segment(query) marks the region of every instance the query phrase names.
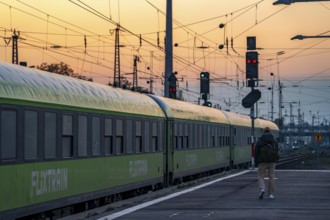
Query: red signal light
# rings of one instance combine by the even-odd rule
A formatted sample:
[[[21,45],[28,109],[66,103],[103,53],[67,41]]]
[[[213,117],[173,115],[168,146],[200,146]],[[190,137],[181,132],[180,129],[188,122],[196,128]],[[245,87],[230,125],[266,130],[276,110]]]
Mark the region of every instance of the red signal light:
[[[252,60],[248,59],[247,62],[247,64],[252,64],[250,63],[256,64],[257,62],[257,60],[255,59]]]
[[[176,88],[169,88],[169,92],[173,93],[176,92]]]

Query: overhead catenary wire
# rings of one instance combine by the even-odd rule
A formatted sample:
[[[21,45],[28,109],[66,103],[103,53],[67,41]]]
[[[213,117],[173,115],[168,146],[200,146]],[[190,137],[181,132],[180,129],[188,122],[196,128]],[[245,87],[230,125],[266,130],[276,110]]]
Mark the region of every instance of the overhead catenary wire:
[[[67,27],[65,27],[61,25],[54,22],[49,21],[51,22],[49,23],[51,23],[58,26],[63,28],[67,31],[68,29],[72,31],[75,31],[77,33],[77,32],[77,31],[71,29]],[[23,10],[19,9],[15,7],[15,9],[20,11],[21,12],[22,12],[31,16],[32,16],[34,15],[30,13]],[[55,18],[61,21],[62,22],[66,22],[66,23],[77,27],[79,27],[75,25],[71,23],[70,23],[58,18]],[[40,11],[41,10],[35,8],[35,7],[28,5],[24,3],[23,4],[29,7],[34,9],[35,10],[39,10],[40,13],[41,12],[43,11]],[[92,32],[88,32],[93,34],[91,35],[94,36],[98,36],[99,39],[100,35],[97,34]],[[46,20],[42,18],[37,16],[34,16],[35,17],[44,21]],[[79,35],[84,35],[83,34],[82,32],[78,32],[78,33],[80,33],[76,35],[78,36]],[[65,36],[67,37],[68,35],[66,32]],[[81,59],[82,58],[77,57],[77,59]],[[50,15],[46,14],[48,15],[46,16],[52,16]],[[48,31],[47,34],[45,35],[48,35]],[[65,46],[66,48],[68,47],[66,46]],[[47,44],[48,46],[48,41]],[[98,64],[97,62],[96,65]],[[2,3],[1,1],[0,3]],[[43,12],[45,14],[47,13],[45,13]],[[84,30],[86,30],[85,28]]]
[[[175,61],[178,67],[178,71],[183,70],[194,73],[200,72],[199,68],[205,68],[197,61],[202,61],[206,59],[208,59],[212,56],[212,52],[213,53],[215,57],[216,55],[221,59],[227,59],[225,58],[224,57],[224,53],[220,52],[215,49],[211,48],[207,50],[200,50],[196,49],[195,59],[196,59],[196,64],[198,65],[193,65],[190,59],[189,60],[189,55],[191,55],[188,50],[188,57],[187,61],[184,57],[179,57],[182,59],[176,59],[175,57]],[[101,57],[101,53],[97,53],[98,50],[98,52],[102,52],[101,47],[106,48],[106,51],[102,54],[106,56],[108,56],[105,54],[112,54],[112,52],[107,51],[107,48],[112,47],[113,43],[112,38],[104,38],[105,43],[99,40],[107,36],[103,35],[88,33],[77,28],[73,28],[73,30],[81,32],[81,34],[76,34],[78,36],[87,35],[89,41],[89,38],[89,36],[95,37],[97,39],[94,43],[98,45],[90,45],[88,46],[88,51],[87,51],[89,55],[95,55],[96,59],[95,63],[98,63],[97,59]],[[69,49],[73,49],[75,50],[70,53],[72,54],[76,53],[77,57],[79,56],[81,58],[78,58],[79,62],[83,61],[82,60],[82,56],[84,56],[83,45],[72,45],[72,47],[68,41],[69,45],[68,46],[65,42],[65,47],[68,47]],[[227,58],[232,64],[230,65],[236,66],[241,69],[243,69],[241,64],[237,61],[243,58],[235,55],[236,54],[231,53]],[[67,25],[63,25],[64,29],[66,33],[62,34],[62,36],[66,36],[69,38],[70,35],[74,35],[75,33],[70,33],[73,31],[69,30],[67,31],[68,26]],[[159,48],[159,44],[153,39],[152,38],[148,39],[142,32],[137,35],[141,36],[141,35],[146,39],[152,42]],[[134,41],[129,42],[130,40],[128,37],[125,41],[129,43],[127,43],[131,45],[128,45],[129,49],[136,47],[136,45],[131,44],[132,42],[135,43]],[[149,51],[150,47],[154,47],[146,44],[143,44],[143,48],[141,48],[141,50],[145,49],[145,51]],[[188,38],[192,36],[194,35],[188,34],[187,34],[189,37],[187,38],[188,42],[188,49],[186,49],[191,51],[191,40],[190,42],[190,46]],[[157,56],[161,61],[161,57],[163,57],[162,53],[160,53],[157,49]],[[127,53],[123,53],[123,54],[129,61],[130,59],[131,58],[127,58],[132,54]],[[305,56],[309,55],[303,54],[298,54],[292,56],[294,57]],[[259,19],[261,19],[260,14],[255,13],[259,16],[257,17],[256,15],[256,20],[260,23]],[[50,14],[50,17],[49,22],[54,22],[55,20]],[[325,50],[325,48],[314,48],[312,47],[306,50],[312,49],[311,48],[319,50]],[[49,39],[51,39],[51,37],[50,37],[52,33],[48,31],[45,32],[48,34]],[[280,60],[280,63],[285,61],[285,58],[287,58],[287,56],[283,56],[283,59]],[[230,67],[228,73],[228,78],[232,77],[232,74],[230,74]],[[51,46],[51,40],[47,41],[45,42],[49,42],[47,46]],[[159,33],[160,29],[161,28],[157,28],[157,31],[153,32],[155,33]],[[57,50],[62,53],[66,53],[68,51],[65,51]],[[257,8],[261,11],[260,7],[256,6],[252,8]],[[123,35],[127,36],[131,34],[127,33],[124,33]],[[216,68],[213,68],[215,69],[210,72],[216,72]],[[267,50],[271,50],[272,48],[267,48],[264,49]],[[43,50],[47,52],[48,53],[49,52],[44,49],[40,49],[38,50]],[[147,57],[143,54],[143,51],[141,51],[142,56],[143,56]],[[203,38],[198,37],[198,41]],[[323,51],[322,51],[319,53],[328,53]],[[239,64],[241,65],[234,65],[234,63]],[[212,43],[209,47],[213,47]],[[275,50],[279,50],[277,48],[273,48],[274,49]],[[299,48],[297,49],[301,50],[304,48]],[[267,56],[267,54],[263,54],[263,56]],[[107,60],[107,62],[111,62],[111,60]],[[219,75],[223,76],[223,72]],[[235,18],[232,15],[231,19]],[[191,33],[186,30],[185,30],[187,33]],[[232,36],[233,34],[233,27],[232,29]],[[243,48],[236,47],[236,48],[241,49]],[[40,38],[45,39],[44,37],[40,37]],[[12,8],[11,11],[15,11]],[[17,15],[14,12],[13,15]],[[109,17],[107,14],[107,18],[109,19]],[[192,27],[192,25],[188,25],[188,26]],[[293,48],[288,48],[287,50],[291,49]],[[159,73],[159,76],[161,76],[161,73]],[[244,78],[242,74],[241,78]],[[181,47],[184,48],[185,45]],[[233,26],[233,23],[230,24]],[[109,4],[110,4],[110,0],[109,0]],[[156,13],[160,14],[160,12]],[[253,21],[253,17],[252,15],[252,19]],[[204,41],[208,43],[210,42]],[[86,53],[86,57],[88,56]],[[148,59],[144,59],[145,61]],[[90,41],[89,42],[89,43],[93,41]],[[235,31],[237,31],[236,28]],[[194,78],[197,79],[197,77]],[[110,8],[109,11],[110,13]],[[204,63],[205,65],[205,60]],[[129,67],[128,65],[127,68]],[[243,70],[242,73],[244,72]]]

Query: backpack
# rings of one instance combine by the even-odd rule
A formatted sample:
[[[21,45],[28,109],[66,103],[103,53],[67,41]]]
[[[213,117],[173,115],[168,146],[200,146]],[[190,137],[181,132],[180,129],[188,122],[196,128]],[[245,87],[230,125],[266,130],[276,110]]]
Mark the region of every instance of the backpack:
[[[277,162],[279,158],[279,156],[278,147],[276,143],[273,143],[271,144],[263,142],[262,146],[260,148],[259,161],[262,162]]]

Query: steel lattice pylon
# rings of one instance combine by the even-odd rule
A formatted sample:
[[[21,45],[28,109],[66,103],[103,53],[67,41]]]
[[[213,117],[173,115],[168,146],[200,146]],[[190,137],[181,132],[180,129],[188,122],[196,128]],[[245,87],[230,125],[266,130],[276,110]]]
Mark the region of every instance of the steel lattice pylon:
[[[14,64],[18,64],[18,45],[19,33],[17,36],[15,29],[12,37],[12,63]]]
[[[114,69],[114,75],[113,86],[116,87],[121,87],[121,83],[120,68],[120,52],[119,35],[120,27],[118,24],[117,27],[115,30],[115,52]]]

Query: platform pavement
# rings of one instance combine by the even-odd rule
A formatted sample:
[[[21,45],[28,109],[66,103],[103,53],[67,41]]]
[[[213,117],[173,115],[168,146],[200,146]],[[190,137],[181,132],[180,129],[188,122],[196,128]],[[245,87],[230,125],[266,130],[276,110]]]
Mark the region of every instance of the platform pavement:
[[[112,219],[125,220],[172,220],[231,219],[251,219],[253,220],[264,219],[278,220],[285,219],[314,220],[330,220],[330,171],[306,171],[302,170],[296,171],[276,170],[276,186],[275,199],[269,199],[266,194],[263,200],[258,200],[258,190],[257,185],[256,170],[249,171],[240,173],[235,176],[220,178],[211,182],[180,191],[145,203],[93,217],[93,219],[108,220]]]

